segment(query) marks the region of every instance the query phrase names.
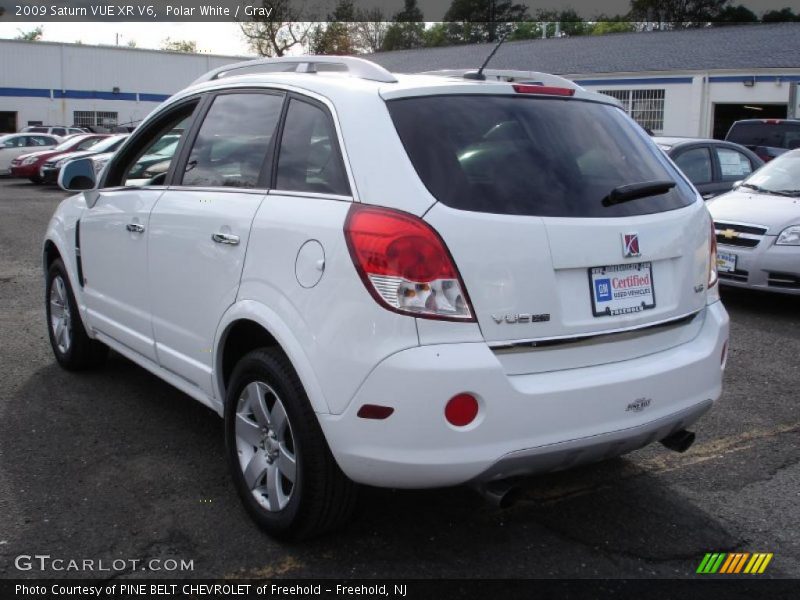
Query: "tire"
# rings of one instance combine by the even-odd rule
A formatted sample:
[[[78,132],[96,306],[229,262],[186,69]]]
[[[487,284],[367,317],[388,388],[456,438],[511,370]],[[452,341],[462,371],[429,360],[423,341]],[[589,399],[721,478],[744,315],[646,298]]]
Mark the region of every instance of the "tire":
[[[37,175],[29,177],[29,181],[33,183],[34,184],[41,184],[43,181],[41,177]]]
[[[100,366],[105,362],[108,354],[107,346],[88,337],[82,322],[68,275],[61,259],[56,259],[49,268],[47,273],[45,302],[48,334],[53,352],[58,363],[67,370],[83,370]]]
[[[225,442],[230,467],[235,486],[248,513],[261,528],[275,538],[289,540],[307,539],[335,529],[345,523],[354,511],[358,487],[341,472],[332,455],[301,383],[289,361],[279,349],[263,348],[248,353],[240,360],[233,371],[226,396],[225,413]]]

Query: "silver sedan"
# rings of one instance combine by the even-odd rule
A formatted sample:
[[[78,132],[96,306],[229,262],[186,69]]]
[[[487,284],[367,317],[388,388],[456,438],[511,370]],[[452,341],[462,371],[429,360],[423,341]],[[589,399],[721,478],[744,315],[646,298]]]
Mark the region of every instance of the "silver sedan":
[[[735,186],[734,190],[710,201],[707,205],[714,220],[718,245],[717,262],[720,283],[724,285],[749,288],[779,293],[800,295],[800,150],[793,150],[775,159]]]

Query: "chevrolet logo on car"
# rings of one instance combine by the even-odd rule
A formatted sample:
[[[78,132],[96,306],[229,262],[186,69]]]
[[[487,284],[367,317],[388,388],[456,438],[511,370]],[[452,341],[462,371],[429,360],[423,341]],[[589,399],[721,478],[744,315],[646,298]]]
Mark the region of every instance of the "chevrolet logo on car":
[[[726,239],[730,240],[739,237],[740,233],[730,228],[717,232],[721,235]]]

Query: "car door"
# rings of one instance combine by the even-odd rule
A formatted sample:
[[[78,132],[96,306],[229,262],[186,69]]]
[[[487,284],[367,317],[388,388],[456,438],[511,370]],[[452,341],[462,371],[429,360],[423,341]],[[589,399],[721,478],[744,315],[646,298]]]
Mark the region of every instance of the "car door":
[[[219,93],[208,99],[203,117],[191,132],[174,170],[170,175],[171,185],[157,203],[150,217],[149,262],[149,280],[152,291],[152,320],[159,363],[164,368],[213,397],[211,373],[213,341],[217,326],[224,312],[236,299],[253,219],[265,196],[275,133],[284,104],[284,93],[265,90],[238,90]]]
[[[714,181],[714,165],[709,145],[693,145],[691,146],[680,146],[671,153],[671,157],[675,163],[698,190],[704,199],[709,199],[718,194],[719,182]]]
[[[132,185],[127,174],[135,169],[142,156],[178,123],[190,121],[199,99],[192,99],[166,112],[141,130],[110,164],[95,201],[83,214],[79,222],[79,243],[83,289],[89,324],[94,330],[151,361],[156,362],[155,344],[153,339],[150,310],[150,292],[148,276],[148,235],[150,212],[166,188],[162,183],[152,185],[139,181]]]

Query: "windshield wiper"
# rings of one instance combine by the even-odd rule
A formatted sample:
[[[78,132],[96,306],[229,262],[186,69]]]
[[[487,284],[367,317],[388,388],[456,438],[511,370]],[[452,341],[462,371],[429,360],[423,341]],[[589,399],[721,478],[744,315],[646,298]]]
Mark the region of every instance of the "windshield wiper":
[[[800,195],[800,190],[773,190],[761,187],[757,185],[749,183],[744,183],[739,187],[745,187],[761,193],[777,195],[781,196],[794,197]]]
[[[673,181],[667,180],[655,180],[623,185],[615,188],[602,200],[602,205],[607,207],[633,200],[646,197],[662,194],[667,192],[677,184]]]

